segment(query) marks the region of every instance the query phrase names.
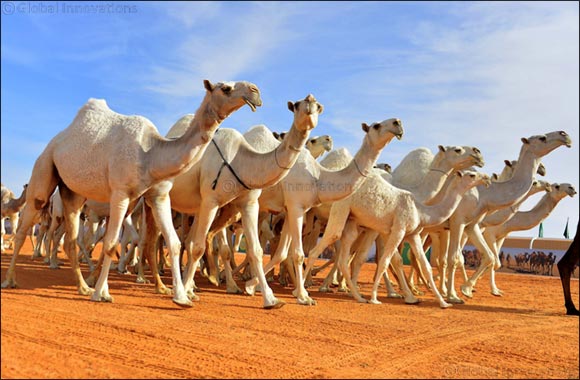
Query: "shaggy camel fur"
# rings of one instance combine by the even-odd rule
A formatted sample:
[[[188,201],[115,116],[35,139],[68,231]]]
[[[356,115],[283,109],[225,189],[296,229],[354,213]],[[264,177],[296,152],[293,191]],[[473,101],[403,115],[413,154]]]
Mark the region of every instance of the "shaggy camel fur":
[[[254,149],[238,131],[230,129],[222,129],[214,137],[215,146],[207,150],[200,162],[183,174],[175,178],[174,185],[170,193],[171,207],[175,210],[197,216],[186,240],[186,250],[188,254],[188,261],[185,279],[185,287],[191,299],[197,299],[194,290],[194,276],[199,260],[206,249],[207,241],[212,242],[215,234],[230,223],[223,224],[209,232],[212,225],[220,224],[222,219],[227,221],[240,210],[247,246],[247,255],[249,256],[253,274],[257,275],[261,284],[264,308],[276,308],[284,305],[274,295],[267,283],[262,266],[263,253],[259,244],[258,229],[258,200],[263,188],[274,185],[284,178],[293,167],[311,131],[318,123],[318,115],[323,112],[323,106],[310,94],[303,100],[295,102],[288,102],[288,108],[294,115],[292,127],[280,145],[274,149],[261,151]],[[144,252],[149,252],[150,229],[154,228],[148,217]],[[150,261],[158,291],[163,291],[163,285],[156,272],[155,263]],[[221,208],[219,219],[214,222],[217,212]],[[229,266],[229,256],[226,257],[225,264]],[[213,259],[209,258],[207,263],[212,263]],[[230,250],[226,243],[224,248]],[[232,215],[227,215],[231,209]],[[155,231],[150,235],[155,236]]]
[[[5,220],[7,217],[10,221],[12,230],[12,237],[10,240],[9,244],[12,245],[13,239],[18,226],[19,216],[19,212],[24,206],[26,201],[27,185],[25,185],[20,197],[16,198],[15,197],[14,193],[2,184],[1,187],[1,213],[0,226],[1,230],[0,237],[0,252],[4,252],[5,246],[4,237],[5,233]]]
[[[580,263],[580,238],[578,231],[580,228],[580,221],[579,221],[573,241],[568,249],[557,264],[560,277],[562,284],[566,310],[566,314],[580,316],[580,311],[576,308],[572,299],[570,288],[570,283],[571,275],[574,270]]]
[[[217,127],[232,113],[247,104],[253,109],[262,104],[258,88],[253,84],[246,82],[230,82],[213,84],[205,79],[206,94],[187,131],[181,138],[170,140],[162,137],[155,126],[146,117],[121,115],[111,110],[104,100],[90,99],[79,111],[71,125],[52,139],[35,163],[29,184],[27,203],[22,213],[22,222],[16,234],[14,253],[2,288],[16,287],[15,270],[16,260],[26,236],[26,231],[34,224],[41,209],[48,205],[50,196],[58,184],[63,202],[66,234],[64,247],[75,275],[78,291],[82,294],[92,294],[91,301],[113,302],[109,293],[107,278],[122,222],[129,205],[143,195],[154,212],[156,222],[160,225],[175,263],[173,267],[174,303],[187,307],[192,306],[183,286],[178,263],[180,243],[171,223],[171,210],[168,194],[172,184],[171,179],[190,168],[201,156],[210,142]],[[94,290],[89,289],[82,275],[76,253],[76,241],[78,233],[79,215],[86,198],[111,203],[111,213],[104,241],[105,257],[102,270]]]

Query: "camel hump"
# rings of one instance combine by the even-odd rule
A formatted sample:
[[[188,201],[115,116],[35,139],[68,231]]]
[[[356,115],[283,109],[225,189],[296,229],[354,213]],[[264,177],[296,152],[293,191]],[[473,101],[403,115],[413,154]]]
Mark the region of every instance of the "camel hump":
[[[353,158],[352,154],[345,148],[343,147],[330,151],[319,163],[324,167],[331,170],[340,170],[348,166]]]
[[[274,136],[271,130],[264,125],[260,124],[252,127],[246,132],[243,135],[245,139],[252,148],[261,153],[268,152],[276,148],[280,143]]]
[[[178,138],[182,136],[189,127],[194,117],[194,114],[186,114],[179,119],[169,130],[165,137],[168,138]]]

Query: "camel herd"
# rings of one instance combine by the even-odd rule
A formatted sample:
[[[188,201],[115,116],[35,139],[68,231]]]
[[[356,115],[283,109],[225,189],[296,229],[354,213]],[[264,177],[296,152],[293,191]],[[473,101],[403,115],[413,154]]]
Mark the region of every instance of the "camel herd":
[[[13,241],[13,256],[1,288],[16,287],[15,262],[30,231],[38,224],[33,257],[44,255],[51,268],[58,268],[57,251],[61,242],[72,266],[78,292],[97,302],[113,302],[107,282],[111,267],[125,274],[127,266],[138,267],[138,281],[146,281],[143,262],[148,261],[157,294],[173,294],[173,303],[188,308],[197,299],[195,277],[198,270],[218,286],[224,280],[228,293],[261,293],[264,309],[278,308],[283,305],[269,286],[275,268],[280,267],[279,281],[294,287],[293,295],[299,304],[315,306],[316,302],[307,289],[320,269],[314,266],[316,258],[329,249],[335,254],[328,265],[333,265],[321,291],[337,281],[359,302],[379,303],[379,285],[384,280],[388,297],[398,297],[410,304],[419,302],[415,276],[419,277],[436,298],[442,309],[464,301],[457,293],[454,274],[458,268],[464,276],[460,294],[471,299],[476,283],[484,273],[490,272],[490,293],[501,296],[494,274],[501,265],[500,254],[503,241],[510,232],[528,229],[540,223],[564,197],[576,195],[573,185],[539,180],[534,176],[546,174],[540,159],[554,150],[572,143],[567,133],[558,131],[522,138],[519,158],[507,162],[503,173],[490,176],[475,169],[485,166],[482,151],[472,146],[438,146],[435,154],[425,147],[410,152],[395,169],[376,162],[382,150],[405,133],[399,118],[388,118],[380,122],[362,123],[361,146],[353,156],[345,148],[333,149],[332,136],[309,137],[325,107],[311,95],[287,105],[292,116],[289,130],[275,133],[263,125],[253,126],[243,134],[234,129],[218,128],[224,120],[246,104],[254,111],[263,104],[258,86],[248,82],[216,82],[204,81],[205,97],[195,113],[182,116],[163,138],[149,120],[141,116],[125,116],[112,111],[104,100],[90,99],[78,112],[71,124],[50,141],[35,163],[30,180],[19,198],[2,185],[2,221],[9,217],[16,231]],[[377,248],[377,262],[371,298],[361,295],[356,280],[373,242]],[[470,278],[464,270],[462,250],[468,238],[481,254],[481,262]],[[404,274],[400,252],[403,243],[409,243],[413,267],[410,275]],[[531,211],[517,211],[525,199],[538,192],[546,193]],[[239,249],[242,234],[245,238],[246,258],[242,264],[236,264],[233,253]],[[104,249],[97,264],[93,263],[91,253],[100,238]],[[165,286],[159,274],[168,266],[172,273],[172,287]],[[91,274],[86,280],[80,271],[80,260],[87,261]],[[272,258],[263,264],[263,253],[267,246]],[[242,291],[236,282],[237,274],[246,280]],[[395,290],[389,276],[389,270],[398,284],[400,294]],[[431,246],[431,264],[424,253]]]

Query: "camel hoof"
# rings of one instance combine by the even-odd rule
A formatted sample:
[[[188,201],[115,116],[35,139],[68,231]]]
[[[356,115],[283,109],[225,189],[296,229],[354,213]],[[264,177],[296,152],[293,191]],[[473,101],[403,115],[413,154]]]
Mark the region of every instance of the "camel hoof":
[[[192,301],[187,298],[184,300],[178,300],[174,298],[171,300],[177,305],[183,308],[192,308],[193,306],[193,305]]]
[[[389,293],[387,296],[387,298],[391,298],[402,299],[403,297],[403,296],[397,293]]]
[[[579,316],[580,316],[580,311],[574,308],[569,308],[571,309],[567,309],[566,315]]]
[[[94,302],[113,303],[113,298],[110,296],[95,296],[95,294],[93,294],[93,295],[90,299],[90,301]]]
[[[78,294],[87,296],[95,294],[94,293],[94,289],[93,289],[89,287],[79,287],[78,290]]]
[[[297,299],[298,304],[306,306],[313,306],[317,304],[317,302],[313,299],[309,297],[304,298],[306,299]]]
[[[252,296],[255,295],[257,283],[258,282],[254,280],[250,280],[246,282],[245,286],[245,290],[247,294]]]
[[[187,291],[186,294],[189,300],[193,301],[198,302],[200,301],[200,297],[194,293],[194,292],[190,290],[191,291]]]
[[[405,300],[405,304],[411,305],[415,305],[420,303],[421,301],[420,299],[416,298],[409,300]]]
[[[503,296],[503,292],[502,291],[498,289],[495,289],[491,291],[491,294],[498,297],[502,297]]]
[[[366,299],[361,297],[362,298],[357,298],[357,302],[360,303],[369,303],[369,300]]]
[[[464,300],[458,297],[454,296],[450,296],[449,298],[448,296],[447,302],[448,302],[452,304],[464,304],[465,302]]]
[[[345,293],[349,293],[351,291],[346,287],[340,287],[336,290],[339,292]]]
[[[60,267],[58,263],[53,263],[49,265],[49,268],[52,269],[60,269]],[[94,285],[93,283],[92,285]]]
[[[372,299],[368,301],[368,303],[376,305],[382,304],[382,302],[381,302],[376,299]]]
[[[208,276],[208,281],[212,284],[219,287],[220,284],[218,279],[216,279],[216,277],[212,275],[210,276]]]
[[[441,303],[440,301],[440,306],[443,310],[444,309],[452,307],[452,304],[448,303],[444,301],[443,301]]]
[[[331,291],[328,286],[322,286],[319,288],[319,292],[328,293],[326,292],[331,292]]]
[[[156,294],[171,295],[173,294],[173,290],[167,287],[163,286],[164,287],[156,287],[155,292]]]
[[[286,303],[283,301],[276,299],[274,304],[270,305],[265,305],[263,308],[267,310],[276,309],[278,309],[284,306]]]
[[[149,284],[150,282],[149,280],[144,277],[138,276],[136,279],[136,283]]]
[[[243,294],[243,291],[240,289],[236,287],[237,288],[228,288],[226,291],[227,294]]]
[[[461,291],[466,297],[471,298],[473,297],[472,290],[472,289],[470,286],[466,285],[461,285],[460,287]]]
[[[16,282],[13,280],[6,280],[1,284],[1,288],[5,289],[6,288],[15,288],[18,286]]]

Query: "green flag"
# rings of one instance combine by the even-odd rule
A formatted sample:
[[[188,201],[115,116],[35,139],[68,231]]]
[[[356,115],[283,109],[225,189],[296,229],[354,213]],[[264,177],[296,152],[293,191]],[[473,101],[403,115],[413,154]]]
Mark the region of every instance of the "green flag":
[[[568,225],[569,219],[568,217],[564,232],[563,234],[566,239],[569,239],[569,234]]]
[[[541,222],[539,226],[539,228],[538,237],[542,238],[543,236],[543,222]]]

